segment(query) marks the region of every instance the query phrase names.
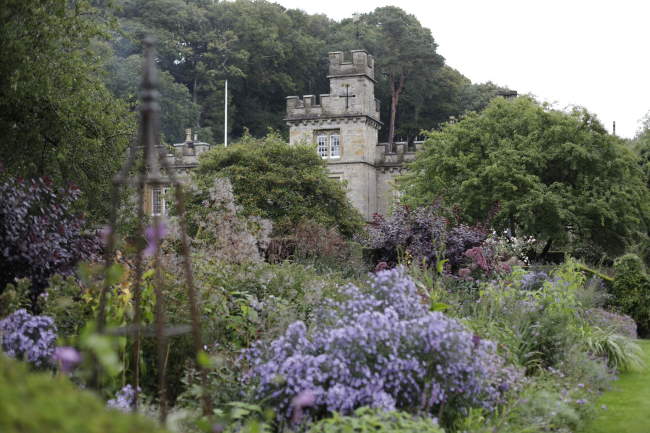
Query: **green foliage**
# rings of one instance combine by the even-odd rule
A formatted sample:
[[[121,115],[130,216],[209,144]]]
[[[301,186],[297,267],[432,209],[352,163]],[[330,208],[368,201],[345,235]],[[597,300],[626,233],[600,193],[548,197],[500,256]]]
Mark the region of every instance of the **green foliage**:
[[[122,58],[141,53],[141,40],[144,35],[153,35],[158,41],[158,55],[161,68],[172,75],[175,81],[185,86],[200,110],[194,126],[207,127],[218,137],[223,132],[224,80],[229,80],[229,133],[239,138],[247,127],[257,136],[263,135],[268,127],[280,129],[284,126],[285,96],[302,92],[315,93],[326,87],[324,68],[328,51],[324,43],[331,31],[332,23],[326,17],[318,15],[312,16],[297,10],[288,11],[280,5],[265,1],[204,2],[177,0],[120,0],[119,25],[125,37],[114,40],[115,52]]]
[[[277,134],[269,134],[265,139],[257,139],[246,136],[239,142],[227,148],[218,148],[203,154],[196,172],[196,179],[199,186],[205,190],[212,185],[216,177],[228,177],[232,183],[236,200],[243,208],[245,214],[256,215],[273,220],[277,232],[285,230],[306,219],[312,220],[327,227],[336,227],[344,236],[350,236],[361,228],[363,222],[361,217],[348,201],[344,189],[340,183],[328,177],[325,164],[313,149],[307,146],[289,146]],[[200,207],[200,195],[195,202],[195,208]]]
[[[288,260],[298,263],[311,265],[320,270],[338,270],[352,276],[359,276],[366,271],[363,260],[361,246],[356,242],[347,240],[334,228],[328,228],[309,220],[298,223],[288,234],[272,240],[267,251],[267,260],[272,263]]]
[[[640,337],[646,337],[650,335],[650,277],[645,271],[643,263],[639,257],[633,254],[627,254],[617,259],[614,263],[615,278],[612,285],[613,303],[620,308],[622,312],[629,315],[636,321]]]
[[[570,261],[553,272],[554,279],[546,280],[539,290],[521,290],[517,281],[523,273],[516,273],[506,280],[499,281],[495,284],[488,284],[481,288],[478,301],[463,306],[463,313],[470,317],[474,328],[479,335],[502,342],[507,355],[513,362],[526,368],[529,373],[548,367],[557,367],[565,358],[573,346],[579,342],[578,336],[582,325],[582,320],[576,312],[580,307],[575,294],[584,284],[584,276],[578,272],[575,262]]]
[[[242,389],[240,380],[246,367],[239,359],[241,349],[248,347],[257,340],[269,341],[283,334],[290,323],[298,320],[313,321],[314,311],[328,297],[336,297],[340,286],[348,282],[338,273],[321,273],[309,266],[289,263],[273,264],[248,262],[240,264],[224,263],[209,257],[197,255],[193,257],[195,280],[202,320],[203,338],[208,348],[212,367],[209,373],[209,392],[218,407],[232,400],[240,400],[247,391]],[[170,383],[184,391],[179,398],[182,406],[193,408],[198,407],[201,390],[191,384],[198,382],[198,373],[191,368],[186,370],[182,367],[194,356],[189,335],[177,337],[170,349],[168,368],[176,371],[175,375],[170,375]],[[174,283],[167,291],[166,315],[170,323],[189,323],[189,307],[184,287],[179,283]],[[182,378],[182,384],[177,383]]]
[[[198,114],[198,105],[193,102],[187,87],[175,81],[174,77],[167,71],[162,71],[158,74],[160,98],[160,123],[162,138],[169,143],[176,143],[184,141],[184,129],[195,125]],[[138,106],[139,90],[142,79],[142,68],[144,61],[141,55],[134,54],[126,58],[115,56],[111,57],[106,67],[107,71],[105,78],[106,85],[113,93],[117,97],[127,102],[133,110]],[[199,136],[200,140],[212,142],[212,137]]]
[[[607,359],[609,366],[619,371],[641,371],[645,366],[643,359],[643,353],[640,346],[631,339],[625,336],[620,335],[597,328],[586,328],[583,330],[584,334],[581,339],[590,353]]]
[[[383,75],[377,77],[387,81],[387,86],[390,92],[390,110],[387,141],[393,144],[397,111],[400,97],[407,85],[411,85],[411,81],[419,82],[425,82],[432,72],[443,64],[444,60],[436,51],[437,46],[429,29],[423,27],[416,17],[395,6],[379,7],[372,12],[361,17],[364,27],[360,43],[377,58],[377,68]]]
[[[46,373],[28,373],[26,365],[9,359],[0,353],[0,430],[4,433],[37,432],[78,433],[76,432],[101,433],[109,432],[122,433],[132,432],[145,433],[163,432],[154,422],[140,416],[123,414],[107,408],[97,397],[86,391],[81,391],[64,376],[53,377]]]
[[[4,289],[0,295],[0,318],[3,318],[15,311],[22,308],[29,310],[31,308],[32,304],[30,297],[32,282],[27,278],[22,278],[15,281],[15,284],[9,283]],[[38,299],[39,303],[44,299],[40,296]]]
[[[48,175],[59,185],[74,182],[82,191],[81,206],[89,209],[93,217],[102,219],[107,216],[110,199],[110,180],[121,163],[121,157],[134,131],[134,120],[123,103],[112,96],[100,80],[100,53],[92,50],[91,41],[106,37],[107,23],[113,22],[103,12],[92,7],[89,1],[46,0],[42,1],[4,0],[0,12],[0,51],[4,54],[0,60],[0,130],[3,138],[0,148],[0,160],[7,171],[16,176],[34,177]]]
[[[447,125],[440,131],[429,132],[426,144],[402,182],[406,202],[414,205],[430,203],[442,195],[448,202],[458,204],[467,219],[478,221],[498,203],[500,207],[493,221],[494,229],[531,234],[538,239],[568,247],[593,260],[600,259],[598,251],[611,255],[620,254],[628,244],[645,236],[649,211],[648,191],[635,158],[616,137],[609,135],[593,115],[582,109],[575,109],[568,113],[550,109],[525,96],[511,100],[497,98],[481,113],[471,113],[459,122]]]
[[[396,411],[390,412],[385,412],[382,410],[373,409],[365,407],[356,410],[353,415],[347,416],[335,413],[329,418],[324,419],[314,424],[309,428],[308,433],[346,433],[350,432],[403,433],[444,433],[435,420],[425,417],[414,416],[408,413]]]
[[[174,84],[186,87],[185,96],[163,83],[162,102],[169,112],[162,127],[168,140],[182,135],[181,123],[188,121],[189,107],[198,107],[198,113],[186,127],[200,128],[199,137],[209,142],[222,136],[224,125],[224,81],[229,80],[229,137],[241,137],[248,128],[255,137],[264,136],[267,126],[284,132],[286,125],[283,119],[288,95],[318,94],[328,92],[327,67],[329,51],[366,49],[377,58],[376,95],[382,101],[381,117],[388,125],[394,94],[396,114],[395,134],[413,139],[424,129],[430,129],[465,111],[482,109],[501,88],[490,83],[475,85],[459,72],[445,65],[429,29],[424,28],[415,17],[394,6],[378,8],[355,21],[350,18],[337,22],[321,14],[312,15],[267,1],[240,0],[228,2],[169,0],[119,0],[120,9],[116,13],[121,31],[113,40],[114,59],[109,62],[108,71],[118,77],[107,76],[108,86],[115,90],[116,80],[121,83],[130,65],[119,65],[142,53],[141,40],[146,35],[152,35],[158,40],[158,58],[161,69],[172,76]],[[389,127],[380,132],[383,140],[389,134]],[[188,94],[192,104],[185,102]]]

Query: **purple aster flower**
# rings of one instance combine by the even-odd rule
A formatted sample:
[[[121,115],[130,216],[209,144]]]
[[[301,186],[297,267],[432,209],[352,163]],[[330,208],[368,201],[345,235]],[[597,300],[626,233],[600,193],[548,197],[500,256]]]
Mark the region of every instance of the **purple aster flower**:
[[[298,321],[290,325],[284,335],[270,343],[262,342],[245,351],[245,357],[252,365],[245,379],[256,383],[256,396],[276,406],[278,417],[290,420],[302,418],[304,412],[295,408],[298,403],[313,403],[314,410],[348,414],[362,406],[392,410],[418,407],[434,415],[443,407],[447,417],[461,416],[472,406],[491,412],[504,401],[506,393],[515,387],[522,374],[513,367],[508,367],[498,354],[494,343],[476,336],[461,323],[438,312],[430,312],[421,300],[414,283],[400,268],[378,272],[372,276],[368,287],[347,286],[342,289],[343,301],[328,300],[317,314],[314,325],[309,331],[305,323]],[[301,395],[305,390],[310,390],[311,395]]]
[[[39,367],[48,365],[54,352],[54,345],[56,338],[56,327],[52,318],[48,316],[34,316],[30,314],[24,309],[20,309],[0,321],[0,342],[3,351],[10,357],[29,362]]]
[[[167,229],[165,225],[162,221],[159,221],[157,225],[148,226],[145,230],[145,237],[147,241],[147,247],[143,251],[144,256],[147,257],[153,256],[156,252],[162,239],[167,235]]]
[[[138,386],[137,393],[133,385],[128,384],[118,391],[113,399],[108,400],[107,405],[110,408],[116,409],[123,412],[130,412],[134,411],[137,394],[141,391]]]
[[[59,367],[61,371],[67,374],[71,373],[74,368],[81,362],[81,354],[75,349],[71,347],[57,347],[54,351],[52,358],[56,363]]]

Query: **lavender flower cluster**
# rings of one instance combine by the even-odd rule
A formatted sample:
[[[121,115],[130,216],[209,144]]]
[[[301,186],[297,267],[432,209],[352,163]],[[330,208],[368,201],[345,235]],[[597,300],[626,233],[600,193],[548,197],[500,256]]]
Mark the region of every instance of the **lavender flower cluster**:
[[[542,271],[534,272],[535,271],[526,273],[522,277],[520,283],[523,290],[533,291],[538,290],[541,288],[545,281],[549,279],[548,273]]]
[[[20,309],[0,321],[0,339],[3,351],[9,356],[17,359],[27,361],[39,367],[48,365],[55,350],[56,330],[53,319],[48,316],[34,316],[30,314],[24,309]]]
[[[124,412],[131,412],[134,410],[137,396],[136,389],[130,384],[128,384],[118,391],[113,399],[108,400],[107,405],[110,408],[118,410]],[[138,394],[141,390],[138,386]]]
[[[326,306],[311,334],[303,322],[293,322],[283,336],[269,344],[258,344],[244,354],[252,366],[247,379],[256,384],[258,397],[268,399],[275,404],[279,415],[291,420],[293,408],[291,402],[294,397],[307,390],[314,394],[313,412],[336,411],[346,414],[363,405],[391,411],[397,409],[429,412],[438,415],[444,407],[444,418],[451,419],[475,406],[490,411],[502,402],[505,393],[518,382],[521,373],[507,366],[496,353],[495,344],[471,333],[463,325],[439,312],[429,312],[421,301],[414,284],[401,268],[376,273],[367,290],[349,284],[344,291],[346,301],[336,304],[332,301]]]

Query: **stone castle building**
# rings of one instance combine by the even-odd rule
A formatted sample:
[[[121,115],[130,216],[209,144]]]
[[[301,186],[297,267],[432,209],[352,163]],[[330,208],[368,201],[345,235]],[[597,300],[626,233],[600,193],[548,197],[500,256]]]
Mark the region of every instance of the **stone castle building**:
[[[287,111],[285,120],[290,128],[290,144],[304,143],[313,145],[321,157],[327,161],[330,177],[345,182],[349,199],[367,220],[371,220],[374,213],[387,214],[396,196],[394,180],[404,169],[404,163],[414,159],[416,148],[409,148],[406,143],[378,144],[378,133],[383,124],[380,120],[380,102],[375,98],[374,87],[376,83],[374,57],[363,50],[352,50],[347,58],[344,52],[329,52],[329,71],[328,75],[330,90],[328,94],[287,97]]]
[[[394,179],[405,170],[404,163],[414,159],[417,142],[411,148],[404,142],[390,144],[378,142],[378,133],[383,124],[380,120],[380,103],[374,96],[375,76],[374,57],[363,50],[354,50],[348,53],[334,52],[329,53],[329,74],[330,90],[328,94],[287,97],[286,121],[290,129],[290,144],[303,143],[313,145],[316,152],[326,161],[331,178],[345,182],[349,200],[369,222],[375,213],[387,215],[396,197]],[[178,176],[187,179],[189,172],[198,165],[198,156],[213,146],[200,140],[188,128],[185,142],[174,144],[172,150],[166,154],[167,162],[175,168]],[[145,212],[151,215],[166,215],[169,206],[167,188],[161,186],[147,189],[145,196]]]

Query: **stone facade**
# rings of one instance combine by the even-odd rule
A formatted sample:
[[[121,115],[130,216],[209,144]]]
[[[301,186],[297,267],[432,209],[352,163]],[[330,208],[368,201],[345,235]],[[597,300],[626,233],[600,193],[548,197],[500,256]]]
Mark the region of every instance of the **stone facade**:
[[[302,143],[311,145],[326,160],[331,177],[346,182],[349,199],[367,220],[371,220],[374,213],[387,214],[395,198],[394,178],[404,171],[404,163],[414,158],[414,148],[411,152],[405,143],[396,143],[392,146],[378,143],[378,132],[382,125],[379,114],[380,102],[374,97],[375,73],[374,57],[363,50],[354,50],[349,53],[349,60],[342,51],[329,53],[329,72],[330,92],[319,96],[311,95],[287,97],[287,112],[285,120],[290,128],[290,144]]]
[[[198,166],[199,155],[206,151],[211,149],[213,145],[199,140],[197,135],[192,136],[192,129],[186,129],[186,140],[182,143],[174,143],[171,149],[166,149],[161,145],[159,151],[165,155],[166,161],[169,166],[174,168],[174,172],[178,180],[184,184],[188,183],[190,179],[190,171]],[[168,192],[169,187],[165,185],[154,187],[146,184],[144,194],[144,209],[146,215],[166,215],[169,207],[169,203],[171,199]]]

